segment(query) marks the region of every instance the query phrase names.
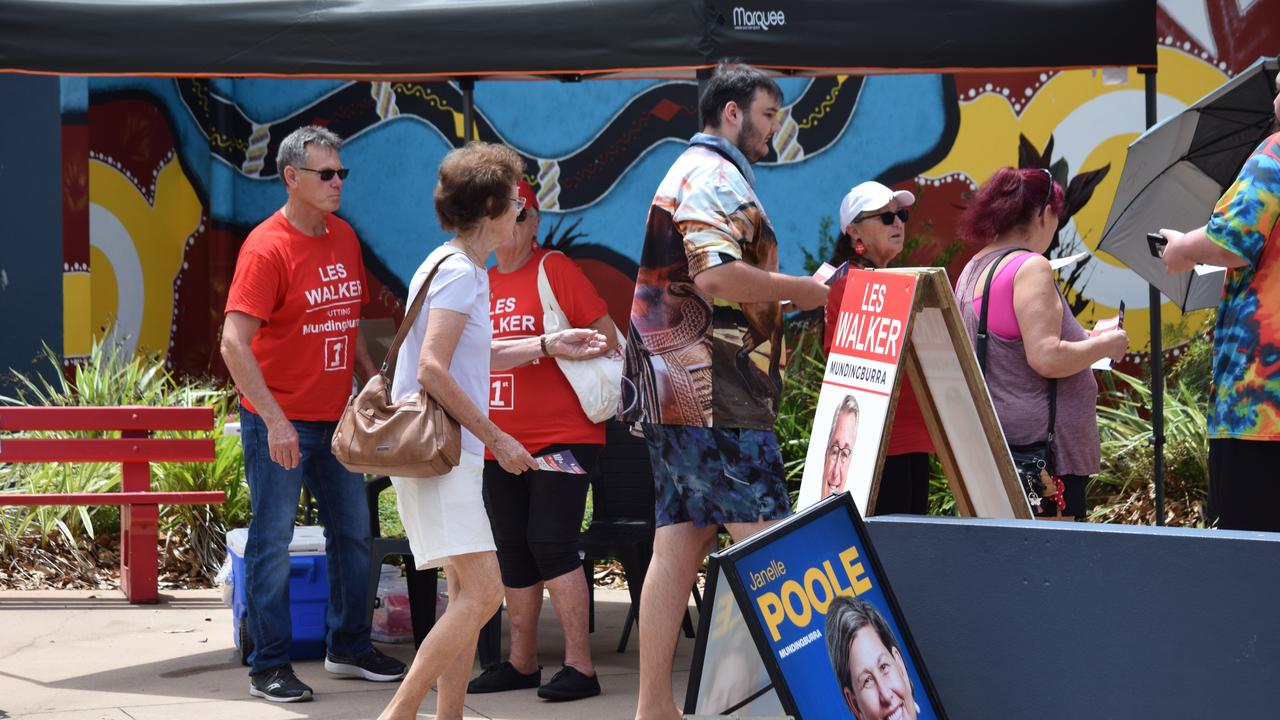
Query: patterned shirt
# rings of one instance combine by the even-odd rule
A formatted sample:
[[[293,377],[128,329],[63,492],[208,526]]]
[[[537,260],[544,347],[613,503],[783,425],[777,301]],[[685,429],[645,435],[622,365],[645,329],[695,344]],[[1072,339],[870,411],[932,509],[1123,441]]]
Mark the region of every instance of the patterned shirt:
[[[1210,393],[1209,437],[1258,440],[1280,440],[1280,257],[1280,139],[1280,132],[1266,139],[1246,162],[1237,179],[1220,200],[1206,228],[1209,240],[1246,260],[1246,265],[1228,270],[1215,326],[1213,384]]]
[[[777,242],[770,222],[754,193],[754,178],[748,161],[735,146],[719,137],[700,133],[691,140],[690,147],[677,159],[661,183],[651,205],[631,313],[631,323],[624,375],[623,420],[674,425],[772,430],[777,411],[784,357],[780,303],[736,303],[706,295],[692,282],[697,273],[737,260],[767,271],[778,270]]]

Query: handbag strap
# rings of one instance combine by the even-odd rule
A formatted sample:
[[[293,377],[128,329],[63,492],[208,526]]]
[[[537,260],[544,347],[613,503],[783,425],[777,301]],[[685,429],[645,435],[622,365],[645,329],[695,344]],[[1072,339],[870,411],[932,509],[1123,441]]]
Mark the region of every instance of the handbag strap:
[[[548,332],[545,321],[545,314],[554,313],[558,318],[560,325],[556,330],[564,330],[576,327],[570,320],[559,303],[551,286],[545,267],[546,259],[553,254],[565,255],[559,251],[552,250],[546,253],[540,258],[537,281],[540,302],[544,313],[543,324],[543,331]],[[615,342],[620,350],[626,350],[626,341],[620,329],[606,311],[606,316],[609,316],[614,329]],[[561,362],[562,358],[557,358],[557,362]]]
[[[380,373],[384,378],[392,376],[396,367],[398,352],[414,322],[420,313],[433,280],[443,262],[451,256],[464,253],[459,251],[446,254],[439,259],[414,297],[398,330],[389,348],[381,368]]]
[[[975,350],[980,367],[985,377],[988,339],[988,303],[992,284],[1000,263],[1006,257],[1016,252],[1022,251],[1031,252],[1021,248],[1010,248],[1000,253],[992,262],[984,283],[983,295],[980,306],[979,320],[975,344]],[[1057,378],[1046,378],[1049,389],[1047,441],[1051,443],[1055,437]]]
[[[545,314],[555,314],[561,326],[556,330],[564,330],[571,326],[566,315],[560,306],[552,288],[545,267],[546,258],[556,251],[552,251],[543,254],[539,261],[537,281],[540,302],[544,315],[544,333],[549,330],[545,326]]]

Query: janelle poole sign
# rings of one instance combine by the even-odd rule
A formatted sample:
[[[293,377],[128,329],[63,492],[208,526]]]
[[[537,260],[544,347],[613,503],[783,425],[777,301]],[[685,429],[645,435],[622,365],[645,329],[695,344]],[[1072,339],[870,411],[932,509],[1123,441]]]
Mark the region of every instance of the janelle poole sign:
[[[797,507],[803,508],[833,494],[849,490],[862,513],[868,512],[898,378],[904,348],[910,337],[910,325],[916,288],[915,275],[853,270],[848,275],[817,406]]]
[[[946,718],[902,614],[848,493],[831,497],[740,544],[710,556],[707,597],[714,599],[699,631],[685,707],[686,713],[746,716],[791,716],[797,718],[894,718],[910,720]]]

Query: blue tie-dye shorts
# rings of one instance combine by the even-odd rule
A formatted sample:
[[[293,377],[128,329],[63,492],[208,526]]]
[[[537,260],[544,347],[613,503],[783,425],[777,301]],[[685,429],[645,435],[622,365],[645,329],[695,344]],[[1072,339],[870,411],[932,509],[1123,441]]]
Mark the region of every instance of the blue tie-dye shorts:
[[[786,488],[784,470],[776,436],[772,430],[666,425],[642,423],[654,474],[656,523],[658,527],[692,521],[695,527],[781,519],[791,515],[791,506]]]

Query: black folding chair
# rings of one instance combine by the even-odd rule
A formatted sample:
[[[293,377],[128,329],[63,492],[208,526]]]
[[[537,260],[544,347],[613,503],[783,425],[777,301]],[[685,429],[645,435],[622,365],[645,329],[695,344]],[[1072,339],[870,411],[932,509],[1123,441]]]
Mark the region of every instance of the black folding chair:
[[[438,570],[421,571],[417,570],[407,538],[382,538],[378,513],[378,495],[391,485],[390,478],[383,476],[367,481],[365,487],[370,516],[370,527],[372,536],[368,582],[367,611],[371,619],[374,608],[382,561],[388,556],[401,556],[405,564],[415,647],[419,646],[434,624],[436,616]],[[484,667],[500,662],[501,622],[501,608],[482,629],[477,645],[480,664]]]

